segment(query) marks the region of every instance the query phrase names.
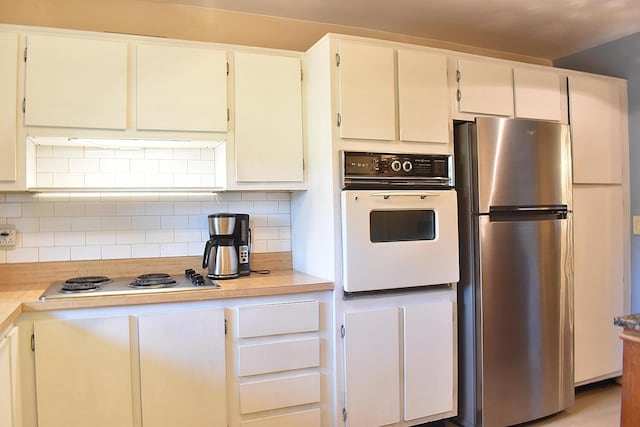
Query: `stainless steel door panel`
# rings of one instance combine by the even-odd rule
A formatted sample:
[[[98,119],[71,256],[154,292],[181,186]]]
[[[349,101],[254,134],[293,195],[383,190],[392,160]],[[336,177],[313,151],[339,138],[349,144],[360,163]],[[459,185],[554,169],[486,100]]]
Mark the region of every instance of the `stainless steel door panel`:
[[[571,155],[569,127],[563,124],[551,122],[498,118],[478,118],[476,127],[477,137],[477,151],[478,207],[480,212],[488,212],[490,206],[571,205]]]
[[[542,417],[561,410],[573,402],[573,330],[572,273],[571,218],[563,220],[552,219],[537,221],[507,221],[491,222],[488,216],[479,216],[480,249],[479,255],[480,273],[479,290],[482,318],[479,334],[482,358],[480,363],[482,391],[483,426],[507,426]]]

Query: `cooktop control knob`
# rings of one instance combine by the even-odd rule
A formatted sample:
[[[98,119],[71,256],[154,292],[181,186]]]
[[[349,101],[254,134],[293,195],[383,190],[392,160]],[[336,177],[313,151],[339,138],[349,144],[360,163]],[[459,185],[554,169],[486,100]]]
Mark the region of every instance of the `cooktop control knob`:
[[[391,163],[391,169],[395,172],[397,172],[401,170],[402,166],[399,160],[393,160]]]
[[[186,269],[185,271],[185,275],[187,278],[191,278],[196,274],[195,270],[191,269]]]
[[[406,172],[410,172],[413,168],[413,166],[411,162],[407,160],[405,160],[402,164],[402,169]]]

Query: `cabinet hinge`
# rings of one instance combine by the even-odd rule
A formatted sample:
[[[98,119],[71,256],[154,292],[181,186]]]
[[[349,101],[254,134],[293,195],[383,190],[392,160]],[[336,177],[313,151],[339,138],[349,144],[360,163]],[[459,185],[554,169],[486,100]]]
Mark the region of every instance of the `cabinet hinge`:
[[[35,335],[33,334],[32,333],[30,342],[31,348],[31,349],[34,353],[35,351]]]
[[[228,327],[227,328],[228,323],[226,317],[224,320],[224,334],[227,335]]]
[[[343,422],[346,422],[347,418],[347,412],[346,408],[343,408],[342,412]]]
[[[344,323],[342,326],[341,324],[340,330],[340,334],[343,339],[345,336],[345,332],[346,334]]]
[[[26,113],[26,98],[23,98],[22,109],[23,113]]]
[[[24,53],[24,62],[27,62],[27,52],[28,48],[26,47],[25,46]]]
[[[341,125],[341,115],[339,112],[337,115],[337,126],[340,127]]]
[[[458,88],[456,97],[458,102],[462,101],[461,100],[461,92]]]
[[[340,66],[340,56],[337,52],[336,55],[336,66]]]
[[[229,69],[230,70],[229,66],[229,62],[227,62],[226,65],[226,74],[228,77],[229,73]]]
[[[457,70],[456,73],[456,80],[458,83],[461,79],[461,74],[460,70]]]

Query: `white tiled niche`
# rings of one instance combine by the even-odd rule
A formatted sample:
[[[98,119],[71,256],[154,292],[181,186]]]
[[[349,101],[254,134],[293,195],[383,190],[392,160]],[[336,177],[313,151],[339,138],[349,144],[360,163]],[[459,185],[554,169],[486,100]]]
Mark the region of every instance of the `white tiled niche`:
[[[207,217],[211,213],[228,212],[249,214],[252,233],[252,252],[278,252],[291,250],[290,208],[290,194],[285,192],[231,192],[215,194],[125,194],[111,193],[54,195],[45,193],[0,193],[0,223],[15,225],[18,235],[16,248],[0,249],[0,263],[9,263],[187,256],[203,255],[205,242],[209,239]]]
[[[216,186],[215,165],[215,148],[148,148],[136,147],[115,149],[111,148],[72,146],[36,145],[35,150],[36,159],[35,166],[35,188],[108,188],[112,187],[123,188],[212,188]]]

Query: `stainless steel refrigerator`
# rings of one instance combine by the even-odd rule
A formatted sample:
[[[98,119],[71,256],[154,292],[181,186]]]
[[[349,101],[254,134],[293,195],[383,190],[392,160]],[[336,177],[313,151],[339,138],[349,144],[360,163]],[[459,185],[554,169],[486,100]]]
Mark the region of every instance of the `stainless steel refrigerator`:
[[[573,348],[573,273],[571,155],[569,126],[553,122],[500,118],[477,118],[475,123],[458,124],[455,128],[456,189],[458,193],[461,276],[459,287],[459,423],[466,426],[503,427],[525,422],[558,412],[574,403]]]

